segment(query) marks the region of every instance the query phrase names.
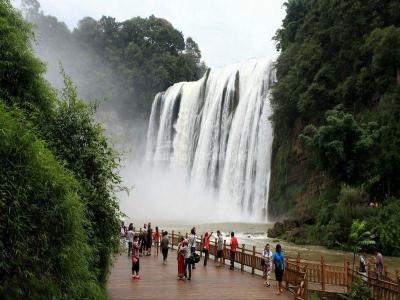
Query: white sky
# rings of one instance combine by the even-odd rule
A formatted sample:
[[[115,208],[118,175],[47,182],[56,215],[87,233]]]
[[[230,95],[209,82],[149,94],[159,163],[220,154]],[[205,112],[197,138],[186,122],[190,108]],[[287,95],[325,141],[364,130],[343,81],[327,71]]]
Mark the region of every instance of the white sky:
[[[277,55],[274,43],[271,39],[280,25],[285,13],[283,5],[284,0],[39,0],[44,13],[56,16],[60,21],[64,21],[71,29],[76,26],[78,21],[84,17],[89,16],[98,19],[103,15],[115,17],[119,22],[136,16],[147,17],[153,14],[157,17],[165,18],[172,23],[174,27],[181,31],[185,37],[190,36],[198,43],[204,60],[209,67],[218,67],[255,57],[267,57],[273,60]],[[13,0],[14,5],[19,6],[20,0]]]

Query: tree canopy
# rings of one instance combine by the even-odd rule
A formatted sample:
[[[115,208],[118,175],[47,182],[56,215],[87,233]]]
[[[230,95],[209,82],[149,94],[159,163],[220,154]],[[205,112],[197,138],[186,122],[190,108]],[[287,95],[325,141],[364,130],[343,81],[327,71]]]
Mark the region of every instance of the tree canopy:
[[[400,165],[399,141],[400,85],[399,51],[400,35],[400,5],[399,1],[359,0],[290,0],[285,3],[286,13],[282,26],[277,32],[274,39],[280,54],[276,64],[277,80],[272,92],[273,118],[275,133],[272,183],[270,201],[276,207],[288,209],[311,202],[321,210],[316,209],[311,217],[317,224],[316,236],[329,227],[333,231],[342,225],[335,223],[335,216],[343,215],[340,200],[343,185],[365,191],[363,203],[357,206],[366,216],[379,213],[379,209],[366,211],[370,202],[377,203],[379,207],[386,207],[389,198],[400,199],[400,184],[397,172]],[[339,236],[334,234],[321,242],[330,245],[337,245],[344,242]],[[328,200],[333,206],[328,217],[324,208]],[[350,231],[351,222],[346,222],[345,232]],[[348,215],[350,220],[359,217],[357,213]],[[387,253],[395,253],[389,246],[385,243]],[[379,231],[371,221],[369,229]],[[383,246],[384,241],[378,241],[379,246]],[[398,238],[391,243],[399,243]]]
[[[87,99],[105,99],[106,103],[99,109],[107,110],[112,109],[116,111],[119,117],[125,120],[136,118],[147,119],[150,112],[152,101],[156,93],[164,90],[176,82],[197,80],[202,76],[206,68],[205,64],[201,61],[201,54],[198,44],[188,36],[185,41],[183,34],[179,31],[167,20],[153,16],[146,18],[136,17],[120,22],[109,16],[104,16],[97,20],[90,17],[86,17],[79,21],[77,27],[70,31],[66,25],[52,16],[47,16],[41,11],[39,2],[35,0],[24,0],[25,5],[24,10],[28,21],[33,23],[37,42],[35,48],[41,59],[47,62],[49,66],[49,73],[47,77],[60,88],[62,84],[62,79],[59,75],[58,65],[60,60],[65,69],[72,77],[78,88],[79,95]]]
[[[120,212],[114,193],[120,189],[121,180],[118,174],[119,157],[105,137],[103,128],[95,122],[93,109],[77,97],[77,92],[69,78],[64,73],[65,85],[62,95],[53,89],[44,78],[45,65],[34,56],[31,46],[32,33],[31,27],[11,5],[8,0],[0,0],[0,157],[0,284],[0,299],[106,299],[105,283],[110,263],[110,257],[118,246]]]

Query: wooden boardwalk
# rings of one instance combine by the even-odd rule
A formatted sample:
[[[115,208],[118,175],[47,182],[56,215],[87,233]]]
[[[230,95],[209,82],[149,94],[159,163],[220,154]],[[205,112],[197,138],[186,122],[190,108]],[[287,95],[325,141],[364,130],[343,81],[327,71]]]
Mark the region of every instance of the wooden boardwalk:
[[[196,269],[192,271],[192,280],[184,282],[176,280],[177,270],[176,251],[169,250],[168,265],[162,265],[162,255],[157,256],[143,257],[140,260],[140,272],[142,279],[138,281],[133,281],[130,276],[131,274],[131,266],[130,259],[124,254],[116,256],[110,277],[108,282],[107,289],[111,299],[134,299],[143,300],[152,299],[173,300],[180,299],[184,300],[188,299],[192,300],[199,299],[227,299],[231,300],[258,299],[262,300],[277,299],[285,300],[289,299],[293,299],[293,295],[287,292],[278,296],[275,292],[275,282],[272,280],[273,286],[269,288],[263,284],[263,279],[259,276],[250,274],[236,269],[232,271],[226,266],[223,268],[218,268],[214,266],[214,261],[211,259],[206,267],[203,266],[203,260],[198,263]]]

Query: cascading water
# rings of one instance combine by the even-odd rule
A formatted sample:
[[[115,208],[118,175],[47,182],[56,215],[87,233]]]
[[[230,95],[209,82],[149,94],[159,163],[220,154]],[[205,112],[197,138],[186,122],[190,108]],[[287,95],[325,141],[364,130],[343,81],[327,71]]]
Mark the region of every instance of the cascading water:
[[[215,70],[209,70],[199,81],[177,83],[165,91],[156,95],[152,107],[147,138],[146,155],[147,166],[158,172],[179,178],[180,183],[189,187],[185,195],[185,207],[190,209],[191,203],[197,202],[196,208],[201,209],[201,204],[214,206],[208,208],[217,212],[215,221],[266,221],[271,152],[273,133],[269,118],[271,111],[269,100],[269,92],[274,79],[274,73],[269,60],[257,59]],[[207,214],[208,207],[203,213]]]

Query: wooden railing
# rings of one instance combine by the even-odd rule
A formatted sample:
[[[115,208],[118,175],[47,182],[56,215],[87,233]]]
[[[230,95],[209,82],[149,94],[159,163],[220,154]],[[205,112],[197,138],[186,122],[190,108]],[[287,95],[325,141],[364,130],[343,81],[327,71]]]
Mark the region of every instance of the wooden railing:
[[[338,287],[349,288],[350,284],[354,281],[356,277],[362,277],[359,273],[351,268],[349,262],[345,261],[342,267],[337,265],[326,264],[323,258],[319,261],[310,261],[301,259],[299,254],[296,258],[286,258],[286,268],[284,277],[290,291],[294,293],[295,299],[308,299],[308,290],[317,290],[326,291],[327,285],[340,286]],[[366,283],[372,290],[371,299],[382,300],[400,300],[400,283],[399,272],[391,273],[385,270],[384,277],[378,280],[374,275],[374,270],[369,267]],[[235,257],[235,262],[239,265],[241,270],[250,272],[253,274],[262,272],[262,253],[256,251],[256,246],[249,247],[243,244],[237,250]],[[180,236],[188,237],[187,233],[183,234],[172,231],[169,235],[172,249],[178,245]],[[210,241],[209,253],[216,261],[217,253],[217,239]],[[224,239],[223,250],[223,262],[230,259],[230,246]],[[196,248],[202,257],[203,241],[203,235],[196,242]],[[312,289],[309,283],[314,283]],[[317,286],[320,285],[320,290]]]
[[[358,278],[365,281],[365,283],[371,290],[371,299],[375,299],[380,300],[382,299],[387,300],[400,300],[400,289],[399,285],[394,283],[372,277],[366,276],[360,276],[360,274],[354,270],[348,268],[347,271],[348,284],[347,282],[348,287]]]
[[[286,290],[293,290],[294,296],[295,294],[295,299],[300,300],[308,300],[308,282],[306,269],[302,267],[298,267],[297,265],[287,261],[286,263],[284,275],[284,279],[286,283]]]

